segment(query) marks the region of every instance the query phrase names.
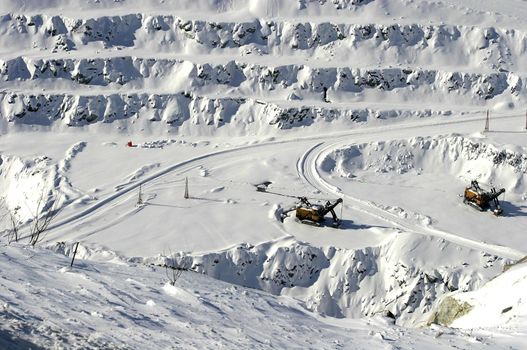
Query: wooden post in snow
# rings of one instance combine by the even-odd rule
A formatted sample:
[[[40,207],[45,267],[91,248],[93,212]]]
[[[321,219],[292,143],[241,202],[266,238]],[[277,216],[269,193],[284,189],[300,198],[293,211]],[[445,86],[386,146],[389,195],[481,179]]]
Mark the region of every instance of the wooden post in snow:
[[[486,118],[485,129],[484,127],[484,132],[488,132],[489,131],[490,121],[489,110],[487,110]]]
[[[185,180],[185,187],[184,198],[187,199],[189,198],[188,181],[188,177],[186,177]]]
[[[140,185],[139,188],[139,192],[138,196],[137,205],[141,205],[143,204],[142,193],[142,185]]]
[[[79,242],[77,242],[75,246],[74,253],[70,264],[70,268],[71,268],[74,262],[77,251],[79,244]]]

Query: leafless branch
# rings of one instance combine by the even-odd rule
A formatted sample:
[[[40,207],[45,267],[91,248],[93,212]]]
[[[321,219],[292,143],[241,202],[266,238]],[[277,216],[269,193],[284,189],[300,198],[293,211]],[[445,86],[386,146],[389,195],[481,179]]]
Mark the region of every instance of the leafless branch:
[[[19,236],[19,221],[18,221],[13,213],[9,213],[11,225],[11,228],[12,229],[8,230],[8,236],[7,234],[8,240],[8,244],[9,244],[14,241],[14,242],[18,242]]]
[[[46,236],[44,234],[51,223],[61,210],[58,207],[58,198],[53,199],[53,204],[50,209],[49,209],[41,215],[39,213],[42,207],[45,203],[44,196],[43,192],[37,204],[37,209],[31,224],[30,228],[29,237],[29,241],[30,245],[34,246]]]
[[[165,265],[166,273],[169,283],[173,286],[174,286],[184,270],[183,268]]]
[[[184,271],[188,270],[187,268],[180,266],[176,266],[170,265],[167,263],[165,263],[165,272],[168,279],[169,285],[170,283],[173,287],[175,285],[177,281],[181,276],[183,272]],[[172,257],[173,255],[171,251],[169,249],[169,256]]]
[[[0,220],[5,228],[3,232],[6,232],[5,237],[6,235],[8,244],[12,242],[18,242],[19,236],[19,228],[20,224],[16,216],[16,209],[14,212],[8,209],[7,205],[3,199],[0,199],[0,211],[3,213],[0,216]]]

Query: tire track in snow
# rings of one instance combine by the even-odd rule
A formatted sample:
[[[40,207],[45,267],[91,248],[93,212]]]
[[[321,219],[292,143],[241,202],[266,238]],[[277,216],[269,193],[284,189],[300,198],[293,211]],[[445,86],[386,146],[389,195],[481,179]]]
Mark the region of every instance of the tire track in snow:
[[[180,174],[184,173],[199,166],[196,162],[200,162],[211,158],[230,154],[235,152],[239,152],[256,148],[270,146],[275,146],[300,140],[283,140],[278,141],[247,145],[225,150],[208,153],[185,160],[172,165],[160,171],[130,185],[105,198],[83,210],[54,224],[50,225],[49,230],[55,230],[66,225],[71,224],[98,211],[107,205],[112,204],[112,209],[128,199],[123,197],[127,194],[143,185],[151,183],[151,182],[176,171]]]

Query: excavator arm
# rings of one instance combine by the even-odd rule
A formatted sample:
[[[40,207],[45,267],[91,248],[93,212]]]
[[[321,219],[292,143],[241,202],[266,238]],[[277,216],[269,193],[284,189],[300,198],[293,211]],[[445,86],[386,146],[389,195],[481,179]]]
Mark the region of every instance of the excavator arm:
[[[491,192],[490,199],[493,200],[497,199],[501,194],[505,192],[505,190],[506,189],[502,188],[498,191],[497,191],[493,188],[492,187]]]
[[[493,187],[491,190],[490,200],[493,202],[494,206],[493,213],[497,216],[501,215],[503,211],[502,210],[498,199],[499,195],[500,195],[505,192],[505,189],[503,188],[498,191],[496,191]]]
[[[338,198],[335,202],[335,203],[332,204],[328,201],[325,206],[321,211],[320,214],[323,216],[330,212],[332,212],[337,205],[343,202],[342,198]]]
[[[337,216],[334,210],[336,206],[342,203],[343,202],[342,198],[338,198],[332,205],[332,203],[328,201],[323,209],[322,209],[320,213],[322,217],[326,215],[327,213],[331,213],[333,220],[333,226],[336,227],[340,226],[341,221]]]

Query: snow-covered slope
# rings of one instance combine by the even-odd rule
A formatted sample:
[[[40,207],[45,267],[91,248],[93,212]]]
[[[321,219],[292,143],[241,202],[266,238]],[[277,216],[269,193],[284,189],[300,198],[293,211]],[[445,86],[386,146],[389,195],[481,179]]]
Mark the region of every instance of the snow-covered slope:
[[[0,22],[2,58],[0,62],[1,111],[6,123],[82,125],[126,119],[128,128],[137,119],[143,128],[201,133],[195,125],[230,126],[239,133],[258,130],[269,124],[280,127],[337,119],[367,120],[388,116],[423,116],[449,114],[453,112],[481,110],[499,103],[509,106],[525,106],[524,45],[527,28],[514,10],[492,14],[499,24],[482,23],[480,17],[481,6],[464,9],[465,20],[452,23],[460,5],[415,1],[341,1],[332,2],[255,0],[242,4],[235,2],[175,2],[142,4],[140,13],[131,3],[103,1],[80,3],[74,1],[65,3],[58,12],[53,10],[57,3],[4,3],[5,13]],[[191,8],[198,8],[211,15],[199,16]],[[81,16],[77,6],[86,9]],[[445,13],[449,13],[450,21],[445,21]]]
[[[234,348],[301,348],[326,349],[345,348],[374,349],[424,347],[428,349],[440,349],[452,346],[468,349],[479,349],[484,343],[499,349],[506,348],[482,332],[467,335],[463,332],[438,328],[415,330],[393,326],[389,318],[379,316],[366,320],[340,320],[323,317],[306,311],[297,300],[287,297],[276,297],[269,294],[212,280],[208,277],[190,272],[184,273],[174,287],[168,283],[164,269],[120,260],[97,262],[76,259],[73,269],[69,268],[70,258],[40,249],[28,249],[15,245],[2,248],[0,289],[0,347],[7,349],[48,348],[93,349],[111,348],[128,349],[142,348],[146,349],[171,348],[199,349]]]
[[[222,252],[193,256],[183,255],[173,258],[153,259],[158,264],[182,267],[236,284],[268,291],[274,294],[289,295],[304,301],[307,309],[333,317],[358,317],[390,314],[401,325],[411,325],[426,324],[438,298],[449,292],[460,290],[465,291],[476,289],[500,272],[505,262],[496,256],[460,247],[442,239],[404,233],[399,233],[388,239],[379,246],[353,250],[331,247],[323,249],[295,241],[281,241],[253,246],[241,245]]]
[[[497,277],[479,290],[473,292],[456,294],[454,297],[460,302],[468,303],[472,308],[470,312],[464,316],[454,320],[453,326],[461,328],[467,328],[512,325],[516,331],[524,326],[527,310],[524,298],[524,293],[526,286],[526,267],[524,263],[513,267]]]

